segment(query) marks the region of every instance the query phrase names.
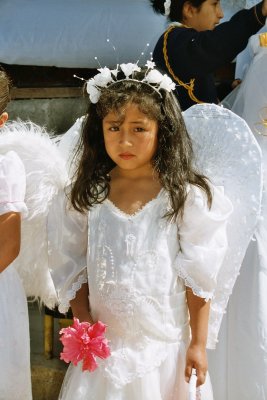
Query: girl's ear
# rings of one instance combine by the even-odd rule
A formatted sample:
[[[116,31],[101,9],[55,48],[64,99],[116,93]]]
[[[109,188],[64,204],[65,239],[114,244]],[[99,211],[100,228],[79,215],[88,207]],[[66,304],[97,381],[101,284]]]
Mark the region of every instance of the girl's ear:
[[[0,116],[0,128],[3,127],[8,118],[8,114],[7,112],[3,112]]]
[[[183,6],[183,12],[182,10],[183,20],[186,21],[187,21],[191,19],[195,13],[196,9],[191,3],[190,1],[186,1]]]

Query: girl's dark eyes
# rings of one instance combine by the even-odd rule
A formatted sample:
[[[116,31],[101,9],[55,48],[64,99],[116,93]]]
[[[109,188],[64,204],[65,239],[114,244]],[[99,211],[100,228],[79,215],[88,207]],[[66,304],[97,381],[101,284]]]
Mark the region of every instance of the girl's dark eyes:
[[[108,128],[109,131],[114,132],[118,132],[120,129],[120,127],[118,126],[112,126]],[[135,132],[144,132],[145,130],[144,128],[140,127],[134,127],[133,130]]]
[[[139,132],[144,132],[145,130],[145,129],[141,127],[138,127],[134,128],[134,131]]]

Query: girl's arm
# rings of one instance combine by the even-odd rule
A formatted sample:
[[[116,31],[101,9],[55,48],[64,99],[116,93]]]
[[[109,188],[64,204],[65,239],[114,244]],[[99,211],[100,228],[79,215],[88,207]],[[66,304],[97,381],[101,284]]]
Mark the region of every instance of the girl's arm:
[[[76,297],[72,300],[70,302],[71,307],[72,311],[74,317],[78,318],[81,322],[88,322],[92,324],[94,323],[90,312],[89,297],[89,290],[88,283],[84,283],[81,287],[81,289],[76,292]]]
[[[262,14],[265,16],[267,16],[267,0],[265,0],[263,1],[262,10]]]
[[[21,234],[21,220],[20,213],[11,212],[0,215],[0,273],[13,262],[18,255],[20,250]]]
[[[192,368],[195,368],[197,372],[197,386],[201,385],[205,382],[205,378],[208,366],[207,360],[206,347],[208,328],[209,311],[210,307],[210,302],[206,302],[205,299],[199,297],[193,294],[192,290],[190,288],[186,288],[188,308],[190,317],[191,336],[191,341],[189,347],[187,351],[186,360],[185,375],[187,383],[188,382],[192,372]]]

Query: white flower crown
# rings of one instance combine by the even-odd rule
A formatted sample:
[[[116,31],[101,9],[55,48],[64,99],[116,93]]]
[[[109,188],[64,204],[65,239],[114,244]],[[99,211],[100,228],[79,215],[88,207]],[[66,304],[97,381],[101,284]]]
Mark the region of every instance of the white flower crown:
[[[91,103],[97,103],[101,95],[101,89],[109,87],[112,85],[124,80],[135,81],[148,85],[152,88],[161,96],[160,90],[163,89],[169,92],[175,89],[176,86],[169,76],[161,74],[158,70],[154,69],[155,63],[151,61],[147,61],[145,65],[147,68],[147,72],[142,80],[134,79],[134,73],[142,70],[137,64],[130,63],[117,65],[117,69],[111,70],[106,67],[98,69],[99,73],[92,78],[87,81],[87,90]],[[125,77],[124,79],[116,79],[119,71],[120,70],[124,73]]]

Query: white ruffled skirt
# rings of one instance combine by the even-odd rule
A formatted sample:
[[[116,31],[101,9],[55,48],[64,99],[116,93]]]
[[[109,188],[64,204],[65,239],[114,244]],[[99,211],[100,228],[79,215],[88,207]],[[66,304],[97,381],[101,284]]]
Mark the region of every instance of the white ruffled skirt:
[[[188,400],[188,385],[185,381],[184,376],[185,356],[186,346],[181,342],[180,346],[173,344],[168,356],[162,364],[140,378],[138,378],[120,388],[114,386],[110,380],[102,374],[102,370],[97,370],[92,373],[86,371],[82,373],[81,365],[75,366],[71,365],[68,370],[65,377],[59,398],[61,400],[150,400]],[[201,395],[203,400],[212,400],[213,398],[209,376],[207,376],[206,382],[201,388]]]
[[[27,301],[23,287],[20,279],[15,268],[11,265],[0,274],[0,367],[0,400],[32,400],[31,387],[30,360],[30,350],[29,327]]]
[[[183,334],[179,341],[166,341],[144,338],[120,336],[118,328],[117,334],[111,332],[114,325],[111,315],[106,317],[102,318],[108,325],[107,334],[112,352],[108,359],[99,361],[99,366],[94,372],[82,371],[81,363],[76,366],[70,365],[65,377],[59,398],[61,400],[184,400],[189,400],[188,392],[189,386],[185,381],[185,364],[188,336]],[[209,376],[207,376],[206,383],[201,388],[202,400],[213,400],[213,396]],[[185,306],[183,296],[177,296],[181,303],[176,310],[182,311]],[[159,325],[157,332],[161,331]],[[185,324],[185,331],[188,331]]]

